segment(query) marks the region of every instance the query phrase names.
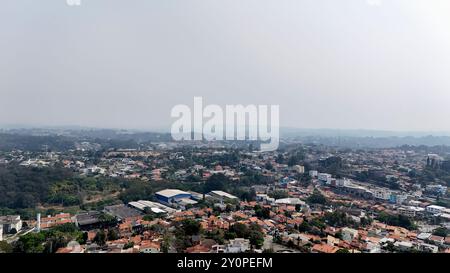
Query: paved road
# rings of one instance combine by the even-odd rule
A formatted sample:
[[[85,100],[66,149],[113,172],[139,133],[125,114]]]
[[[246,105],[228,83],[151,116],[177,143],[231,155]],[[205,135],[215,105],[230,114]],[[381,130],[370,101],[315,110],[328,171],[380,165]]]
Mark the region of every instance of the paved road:
[[[34,231],[35,228],[30,228],[32,229],[24,229],[19,232],[19,233],[12,235],[8,235],[8,237],[4,237],[4,239],[7,243],[11,244],[13,242],[18,240],[20,236],[26,235],[27,234],[33,231]]]

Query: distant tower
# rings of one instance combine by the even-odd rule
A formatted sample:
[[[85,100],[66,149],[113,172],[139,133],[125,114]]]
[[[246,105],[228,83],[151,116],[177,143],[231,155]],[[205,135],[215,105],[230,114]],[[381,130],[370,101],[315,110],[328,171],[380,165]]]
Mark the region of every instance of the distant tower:
[[[37,215],[37,222],[36,224],[37,232],[40,232],[41,224],[41,215],[39,212]]]

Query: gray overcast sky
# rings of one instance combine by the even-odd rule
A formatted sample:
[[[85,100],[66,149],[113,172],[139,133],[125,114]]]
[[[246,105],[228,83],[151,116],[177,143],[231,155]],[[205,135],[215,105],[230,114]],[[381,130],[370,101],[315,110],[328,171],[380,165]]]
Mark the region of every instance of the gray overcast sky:
[[[450,130],[450,0],[270,0],[83,0],[80,7],[69,7],[64,0],[0,0],[0,124],[71,125],[124,128],[170,128],[170,110],[176,104],[193,104],[193,95],[203,96],[206,104],[280,104],[281,126],[305,128],[355,128],[397,130]]]

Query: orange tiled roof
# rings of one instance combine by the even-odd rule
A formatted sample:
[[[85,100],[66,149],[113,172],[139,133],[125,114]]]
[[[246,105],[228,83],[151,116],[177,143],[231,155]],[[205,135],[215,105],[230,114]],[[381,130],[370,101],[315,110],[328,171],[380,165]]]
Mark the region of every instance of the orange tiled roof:
[[[89,241],[92,241],[95,237],[97,233],[94,231],[90,231],[88,232],[88,236],[87,240]]]
[[[120,239],[108,242],[110,244],[124,244],[128,243],[128,239],[124,238],[122,238]]]
[[[432,241],[439,242],[445,241],[444,240],[445,238],[440,236],[432,235],[432,237],[431,235],[429,239]]]
[[[139,244],[142,240],[141,236],[134,236],[130,238],[130,242],[131,240],[135,245]]]
[[[325,244],[315,244],[312,249],[314,251],[316,251],[320,253],[336,253],[339,249],[338,247],[332,246]]]
[[[264,224],[270,227],[274,227],[275,226],[272,222],[268,220],[264,220],[264,222],[263,220]]]
[[[448,236],[447,238],[446,236],[445,242],[446,244],[450,244],[450,236]]]
[[[233,214],[233,218],[238,217],[243,219],[247,219],[248,217],[247,215],[239,211],[238,211],[234,213]]]
[[[131,230],[132,226],[131,228],[131,223],[127,222],[124,223],[119,225],[119,229],[122,230]]]
[[[140,242],[140,249],[144,249],[151,248],[157,249],[159,250],[160,249],[160,245],[159,243],[147,240]]]
[[[200,244],[192,247],[187,248],[185,252],[188,253],[205,253],[210,251],[210,248],[207,247]]]
[[[380,242],[380,238],[373,237],[369,237],[369,236],[365,238],[365,240],[373,243],[378,243]]]
[[[64,247],[66,248],[59,248],[56,252],[56,253],[61,254],[72,253],[73,249],[69,247]]]

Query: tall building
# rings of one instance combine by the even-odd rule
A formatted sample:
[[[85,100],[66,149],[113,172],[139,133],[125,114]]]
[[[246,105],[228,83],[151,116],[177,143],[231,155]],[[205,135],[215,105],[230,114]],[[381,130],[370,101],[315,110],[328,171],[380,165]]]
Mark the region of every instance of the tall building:
[[[37,217],[36,228],[37,232],[40,232],[41,228],[41,214],[39,213],[38,212]]]
[[[444,159],[440,156],[436,154],[428,154],[427,161],[427,167],[436,168],[440,168],[441,164],[443,160]]]

